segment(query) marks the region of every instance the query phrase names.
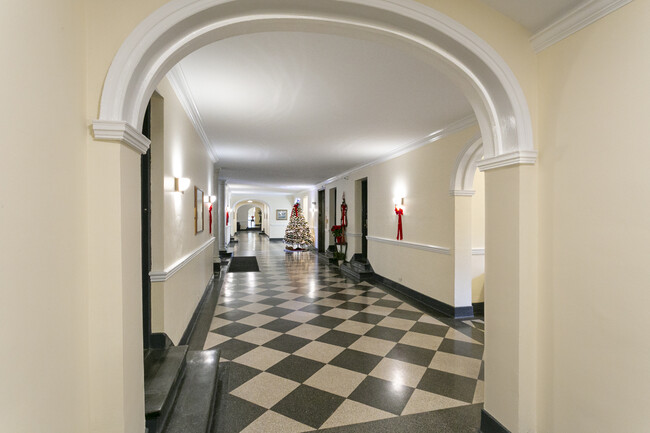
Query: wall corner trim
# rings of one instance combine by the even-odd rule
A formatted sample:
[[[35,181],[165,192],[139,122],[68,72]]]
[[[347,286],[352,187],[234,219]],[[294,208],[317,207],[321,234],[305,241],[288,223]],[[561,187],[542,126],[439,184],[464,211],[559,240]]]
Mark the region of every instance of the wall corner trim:
[[[153,270],[149,273],[151,282],[165,282],[181,269],[188,264],[211,245],[214,243],[215,239],[213,236],[209,240],[200,246],[192,252],[185,256],[169,267],[164,270],[158,271]]]
[[[533,49],[538,53],[573,34],[631,2],[633,0],[590,0],[578,6],[559,18],[549,25],[535,33],[530,39]]]
[[[473,248],[472,251],[472,255],[485,255],[485,248]]]
[[[482,160],[477,165],[480,171],[486,171],[503,167],[514,165],[531,164],[535,164],[537,160],[537,151],[517,151]]]
[[[450,255],[450,249],[448,248],[438,246],[398,240],[385,238],[381,237],[371,236],[366,236],[367,240],[394,245],[416,249],[437,253],[441,254]]]
[[[130,147],[141,154],[145,154],[149,148],[151,141],[135,128],[128,123],[124,121],[94,120],[92,123],[93,135],[96,140],[109,141],[118,141]]]

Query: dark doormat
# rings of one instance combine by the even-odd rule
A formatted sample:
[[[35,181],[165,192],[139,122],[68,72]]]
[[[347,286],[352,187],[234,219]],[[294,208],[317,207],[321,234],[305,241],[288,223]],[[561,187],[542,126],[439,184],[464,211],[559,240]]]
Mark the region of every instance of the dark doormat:
[[[228,272],[260,272],[259,267],[255,256],[251,257],[232,257]]]

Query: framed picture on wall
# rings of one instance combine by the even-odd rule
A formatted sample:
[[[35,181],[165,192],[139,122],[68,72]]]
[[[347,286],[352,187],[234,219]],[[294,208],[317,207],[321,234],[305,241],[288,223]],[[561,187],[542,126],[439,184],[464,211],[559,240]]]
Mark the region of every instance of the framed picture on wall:
[[[196,186],[194,188],[194,198],[195,230],[195,234],[201,233],[204,229],[204,192]]]
[[[277,209],[276,212],[276,220],[287,220],[288,209]]]

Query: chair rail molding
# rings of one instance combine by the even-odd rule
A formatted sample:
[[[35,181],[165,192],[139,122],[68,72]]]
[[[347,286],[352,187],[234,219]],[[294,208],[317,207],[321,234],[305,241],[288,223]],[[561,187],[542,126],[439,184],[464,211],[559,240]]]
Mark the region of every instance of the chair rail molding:
[[[404,247],[426,251],[446,255],[450,255],[450,249],[448,248],[432,245],[392,239],[374,236],[367,236],[367,240],[371,241]]]
[[[185,256],[164,270],[159,271],[153,270],[149,273],[151,282],[164,282],[171,278],[176,273],[188,264],[214,243],[215,239],[216,238],[212,237],[209,240],[190,253]]]

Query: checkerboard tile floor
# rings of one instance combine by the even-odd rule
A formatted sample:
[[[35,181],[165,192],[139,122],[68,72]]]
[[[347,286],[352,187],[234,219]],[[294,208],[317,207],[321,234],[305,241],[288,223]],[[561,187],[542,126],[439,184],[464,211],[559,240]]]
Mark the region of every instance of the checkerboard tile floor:
[[[282,243],[270,243],[255,234],[244,235],[235,249],[235,255],[256,255],[261,272],[227,273],[204,348],[219,347],[227,376],[226,394],[219,417],[225,417],[220,432],[302,432],[361,423],[475,404],[483,402],[483,356],[484,324],[482,320],[457,321],[443,317],[433,317],[368,282],[353,283],[312,253],[284,253]]]

